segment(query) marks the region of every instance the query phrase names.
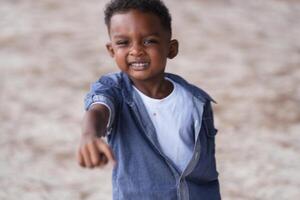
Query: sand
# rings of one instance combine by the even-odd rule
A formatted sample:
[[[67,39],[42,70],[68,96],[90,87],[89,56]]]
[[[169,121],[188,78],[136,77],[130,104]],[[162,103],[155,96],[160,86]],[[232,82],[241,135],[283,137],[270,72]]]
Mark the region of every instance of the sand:
[[[216,141],[217,149],[216,154],[223,200],[296,200],[300,198],[300,132],[300,2],[296,0],[242,1],[234,0],[189,0],[185,1],[173,0],[165,0],[173,16],[174,37],[180,41],[180,53],[175,59],[169,61],[167,71],[178,74],[209,92],[218,103],[214,105],[216,126],[219,130]],[[45,0],[41,1],[27,0],[0,0],[0,7],[0,154],[0,200],[53,200],[104,200],[111,199],[111,166],[95,170],[82,169],[77,165],[75,155],[81,132],[80,122],[84,113],[83,99],[91,83],[104,73],[118,71],[105,49],[107,36],[102,13],[105,1],[87,0]]]

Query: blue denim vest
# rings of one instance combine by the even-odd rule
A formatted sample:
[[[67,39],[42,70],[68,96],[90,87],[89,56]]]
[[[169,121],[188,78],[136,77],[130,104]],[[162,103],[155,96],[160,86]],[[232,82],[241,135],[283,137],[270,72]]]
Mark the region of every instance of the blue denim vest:
[[[211,104],[213,100],[209,95],[199,88],[190,84],[177,75],[167,73],[164,75],[181,85],[193,95],[194,109],[193,114],[195,118],[194,131],[195,144],[192,158],[182,174],[162,152],[159,146],[154,127],[140,97],[132,87],[132,83],[128,76],[123,72],[109,74],[100,78],[97,82],[92,85],[91,90],[87,95],[85,101],[85,108],[88,109],[92,103],[99,101],[108,105],[111,109],[112,122],[107,129],[110,133],[107,137],[109,143],[117,159],[117,165],[114,167],[112,179],[113,185],[113,199],[118,200],[220,200],[218,173],[216,169],[215,152],[215,137],[217,130],[214,126],[213,115]]]

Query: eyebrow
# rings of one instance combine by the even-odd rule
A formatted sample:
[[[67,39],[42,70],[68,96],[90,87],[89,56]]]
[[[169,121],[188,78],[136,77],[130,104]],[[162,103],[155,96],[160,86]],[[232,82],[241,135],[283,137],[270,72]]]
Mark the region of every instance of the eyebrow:
[[[154,32],[148,35],[149,36],[159,36],[161,35],[157,32]]]
[[[126,38],[127,36],[123,34],[116,34],[111,36],[114,38]],[[154,36],[158,36],[157,37],[161,35],[157,32],[153,32],[153,33],[148,34],[145,36],[144,37]]]

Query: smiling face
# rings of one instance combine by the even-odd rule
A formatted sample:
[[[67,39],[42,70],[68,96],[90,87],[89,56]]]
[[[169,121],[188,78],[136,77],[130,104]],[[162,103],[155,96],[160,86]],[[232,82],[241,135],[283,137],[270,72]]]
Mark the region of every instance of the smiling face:
[[[123,13],[118,13],[112,16],[109,29],[109,33],[111,42],[107,44],[107,48],[110,54],[115,60],[120,70],[128,74],[131,79],[134,83],[149,81],[158,81],[163,79],[167,58],[174,58],[177,54],[178,48],[178,44],[176,40],[170,40],[170,34],[162,25],[158,17],[151,13],[146,13],[136,10],[130,10]]]

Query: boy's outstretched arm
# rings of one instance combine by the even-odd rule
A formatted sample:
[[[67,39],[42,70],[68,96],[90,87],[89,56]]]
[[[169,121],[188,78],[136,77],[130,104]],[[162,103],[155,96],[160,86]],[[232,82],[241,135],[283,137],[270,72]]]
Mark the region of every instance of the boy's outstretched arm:
[[[77,154],[78,163],[83,167],[87,167],[92,168],[100,166],[100,167],[106,165],[111,160],[115,165],[115,159],[112,151],[108,144],[102,140],[99,136],[105,136],[106,132],[106,129],[109,117],[109,111],[107,107],[101,104],[94,104],[85,114],[83,121],[82,128],[82,132],[80,144]]]

